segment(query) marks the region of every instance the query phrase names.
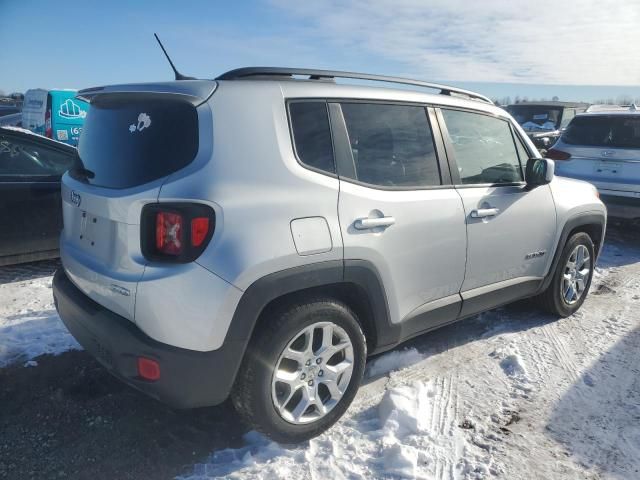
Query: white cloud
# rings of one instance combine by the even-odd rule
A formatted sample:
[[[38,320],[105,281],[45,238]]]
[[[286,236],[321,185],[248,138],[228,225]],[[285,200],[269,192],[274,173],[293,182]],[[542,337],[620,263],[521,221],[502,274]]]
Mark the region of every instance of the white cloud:
[[[372,56],[403,65],[406,74],[441,80],[600,85],[640,85],[640,63],[637,59],[637,50],[640,43],[640,2],[636,0],[582,0],[571,2],[552,0],[525,1],[491,0],[355,0],[348,3],[337,0],[306,2],[295,0],[273,0],[273,4],[295,19],[301,20],[311,27],[303,33],[296,29],[300,40],[327,45],[352,58],[358,55]]]

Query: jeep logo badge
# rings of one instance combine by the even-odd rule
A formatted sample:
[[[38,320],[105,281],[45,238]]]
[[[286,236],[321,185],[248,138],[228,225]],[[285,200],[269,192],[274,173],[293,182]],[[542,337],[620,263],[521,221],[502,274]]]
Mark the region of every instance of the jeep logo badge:
[[[81,203],[81,197],[77,192],[73,191],[71,191],[70,196],[71,203],[77,207],[79,207]]]

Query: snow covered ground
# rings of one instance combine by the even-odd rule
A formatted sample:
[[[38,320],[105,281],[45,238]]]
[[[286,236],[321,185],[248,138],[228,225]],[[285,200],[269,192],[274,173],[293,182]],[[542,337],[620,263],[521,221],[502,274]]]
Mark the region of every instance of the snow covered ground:
[[[15,362],[29,362],[29,366],[35,365],[31,359],[43,354],[56,354],[74,348],[81,348],[59,319],[54,306],[51,287],[52,279],[51,275],[38,278],[4,283],[0,284],[0,367]]]
[[[624,241],[614,238],[607,242],[588,300],[577,314],[561,321],[543,314],[526,303],[490,312],[416,339],[370,362],[363,385],[345,417],[332,430],[305,444],[289,447],[277,445],[254,431],[246,434],[241,448],[218,450],[188,469],[186,479],[223,478],[349,479],[354,478],[479,479],[492,478],[525,479],[640,479],[640,243],[634,236]],[[54,353],[78,346],[61,325],[51,302],[50,277],[0,284],[0,363],[25,362],[42,353]]]

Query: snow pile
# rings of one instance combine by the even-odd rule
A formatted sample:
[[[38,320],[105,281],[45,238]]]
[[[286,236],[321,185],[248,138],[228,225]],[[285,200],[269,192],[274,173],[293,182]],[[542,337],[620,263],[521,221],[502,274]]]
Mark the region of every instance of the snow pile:
[[[198,480],[216,478],[261,479],[266,478],[307,479],[386,478],[429,479],[438,473],[442,479],[456,471],[464,478],[479,478],[490,472],[491,456],[481,449],[467,442],[475,434],[460,427],[454,412],[457,406],[448,393],[452,385],[439,378],[390,388],[381,392],[381,398],[364,408],[349,414],[329,431],[305,444],[289,447],[279,446],[256,432],[245,435],[245,446],[237,449],[226,449],[212,454],[204,464],[196,465],[191,472],[181,479]],[[456,456],[465,457],[457,461]],[[361,405],[369,402],[360,400]]]
[[[44,277],[38,279],[4,284],[0,285],[0,357],[0,367],[16,362],[26,362],[42,354],[58,354],[68,350],[81,348],[65,327],[55,310],[51,287],[52,277]]]
[[[366,377],[375,377],[380,376],[394,370],[398,370],[415,364],[424,359],[424,355],[420,353],[414,348],[408,348],[410,349],[392,351],[382,355],[369,363],[367,366]]]

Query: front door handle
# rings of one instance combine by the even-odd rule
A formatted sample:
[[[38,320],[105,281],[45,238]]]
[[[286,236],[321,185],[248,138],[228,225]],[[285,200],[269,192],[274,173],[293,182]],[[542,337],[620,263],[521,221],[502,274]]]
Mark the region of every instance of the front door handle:
[[[375,218],[363,218],[357,219],[354,223],[354,227],[359,230],[363,230],[372,229],[378,227],[387,227],[393,225],[395,222],[395,218],[391,216],[385,216],[387,217]]]
[[[487,208],[483,209],[478,209],[471,211],[471,217],[474,218],[484,218],[494,216],[498,214],[500,210],[497,208]]]

